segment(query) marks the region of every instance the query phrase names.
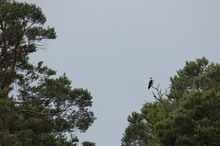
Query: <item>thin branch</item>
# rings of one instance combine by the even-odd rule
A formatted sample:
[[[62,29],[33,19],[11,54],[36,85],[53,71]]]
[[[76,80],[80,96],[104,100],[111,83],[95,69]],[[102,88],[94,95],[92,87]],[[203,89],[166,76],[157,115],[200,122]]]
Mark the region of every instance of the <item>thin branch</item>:
[[[153,92],[152,91],[153,96],[157,101],[161,102],[162,98],[163,100],[163,96],[164,96],[169,92],[169,88],[171,87],[166,88],[164,92],[160,89],[160,85],[159,83],[157,87],[153,87],[152,85],[152,88],[156,90],[157,94],[157,95]]]
[[[72,107],[73,105],[74,104],[70,104],[64,108],[63,109],[63,110],[58,111],[58,116],[59,116],[64,112],[68,110],[68,108]]]
[[[45,114],[43,113],[38,112],[31,110],[21,110],[18,112],[22,112],[33,115],[37,117],[45,116]]]
[[[32,110],[20,110],[17,112],[22,112],[27,114],[32,115],[38,118],[43,120],[48,123],[52,126],[54,126],[54,123],[46,119],[44,119],[48,116],[44,113],[36,112]]]
[[[30,135],[32,136],[43,143],[48,146],[54,146],[54,144],[51,144],[40,138],[36,135],[33,133]]]
[[[35,100],[31,100],[19,101],[20,102],[17,101],[14,103],[19,104],[24,104],[37,103],[42,103],[50,100],[46,99],[37,99]]]

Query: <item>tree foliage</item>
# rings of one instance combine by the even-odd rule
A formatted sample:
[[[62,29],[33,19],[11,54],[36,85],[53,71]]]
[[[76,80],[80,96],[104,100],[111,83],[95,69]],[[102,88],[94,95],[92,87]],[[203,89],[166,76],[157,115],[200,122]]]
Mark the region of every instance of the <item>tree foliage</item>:
[[[65,74],[55,79],[56,72],[46,66],[44,66],[41,60],[37,65],[29,63],[29,55],[37,51],[44,40],[55,39],[56,36],[54,28],[48,27],[43,27],[47,19],[40,8],[33,4],[15,2],[4,0],[0,0],[0,145],[20,146],[60,145],[64,146],[76,145],[78,138],[74,133],[78,130],[84,133],[95,120],[94,113],[88,110],[92,105],[92,97],[89,91],[79,88],[71,88],[71,82]]]
[[[130,124],[126,129],[124,135],[121,142],[127,146],[133,145],[130,141],[135,140],[135,136],[129,138],[130,133],[135,133],[136,129],[140,132],[138,133],[145,132],[145,137],[147,140],[147,145],[162,145],[166,146],[175,145],[179,146],[188,145],[207,145],[215,146],[220,145],[220,112],[220,64],[209,63],[207,59],[203,57],[194,61],[187,61],[183,69],[179,70],[175,76],[171,78],[171,85],[169,93],[166,98],[159,97],[155,97],[157,94],[153,94],[157,101],[152,103],[146,103],[143,107],[140,114],[145,121],[145,128],[138,129],[136,127],[135,130],[127,131],[131,126]],[[156,88],[154,88],[157,92],[161,91]],[[158,93],[157,95],[163,95]],[[126,137],[129,137],[127,141]],[[147,131],[146,129],[151,129]]]
[[[84,141],[82,144],[82,146],[95,146],[96,144],[92,142]]]

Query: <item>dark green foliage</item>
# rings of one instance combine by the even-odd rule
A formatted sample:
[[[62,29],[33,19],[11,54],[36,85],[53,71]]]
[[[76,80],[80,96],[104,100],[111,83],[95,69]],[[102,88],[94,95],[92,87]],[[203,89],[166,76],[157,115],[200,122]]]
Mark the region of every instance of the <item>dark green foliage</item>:
[[[161,108],[161,104],[158,102],[156,102],[152,103],[147,103],[142,107],[141,112],[140,114],[135,112],[133,112],[131,116],[128,117],[129,126],[125,129],[125,132],[122,139],[122,145],[125,146],[143,146],[148,145],[153,146],[157,146],[159,142],[156,136],[155,130],[156,126],[156,122],[157,122],[161,119],[162,119],[166,116],[166,112]]]
[[[82,144],[82,146],[95,146],[96,144],[92,142],[84,141]]]
[[[183,96],[183,95],[196,90],[200,90],[206,86],[208,86],[204,84],[207,84],[209,81],[209,76],[207,73],[208,63],[209,63],[207,59],[203,57],[202,59],[197,59],[196,61],[192,61],[186,62],[186,66],[181,70],[177,71],[177,75],[176,75],[172,78],[170,78],[171,82],[171,88],[170,93],[168,96],[168,98],[173,100],[177,100]]]
[[[42,61],[35,65],[29,63],[29,55],[37,51],[42,40],[56,38],[55,29],[50,27],[44,28],[43,26],[46,21],[46,17],[42,12],[40,8],[33,4],[21,3],[4,0],[0,0],[0,145],[6,146],[57,146],[73,146],[78,143],[78,139],[75,133],[76,131],[85,132],[94,121],[95,119],[93,112],[89,111],[89,109],[92,105],[92,97],[89,91],[80,88],[73,89],[71,86],[71,82],[65,74],[55,79],[56,72],[46,66],[44,66]]]
[[[171,79],[171,91],[168,96],[171,100],[176,109],[169,113],[170,115],[166,120],[162,120],[159,130],[161,141],[165,145],[175,144],[176,145],[220,145],[220,130],[219,126],[220,116],[219,112],[220,110],[220,77],[220,65],[212,63],[210,65],[205,57],[201,59],[197,59],[196,61],[186,62],[186,66],[181,70],[178,71],[178,75]],[[170,136],[170,133],[179,133],[172,136]],[[180,84],[183,83],[183,85]]]
[[[160,120],[162,121],[158,127],[159,134],[161,141],[164,145],[172,145],[170,144],[177,145],[219,145],[220,128],[220,112],[219,114],[220,108],[220,95],[218,92],[216,95],[215,91],[210,90],[208,91],[194,91],[183,97],[179,100],[179,104],[174,111],[170,112],[170,116],[165,120]]]
[[[126,130],[131,128],[131,123],[125,131],[124,136],[122,140],[122,145],[131,146],[133,145],[132,141],[137,139],[137,142],[141,142],[141,140],[135,138],[142,132],[146,133],[142,139],[147,138],[147,145],[180,146],[198,145],[199,146],[216,146],[220,145],[220,83],[220,64],[209,63],[207,59],[203,57],[200,59],[196,59],[196,61],[187,61],[185,67],[177,72],[177,74],[171,80],[171,85],[170,92],[167,96],[168,98],[157,97],[158,101],[153,103],[146,103],[142,109],[140,115],[145,121],[144,128],[139,128],[136,127],[130,131]],[[134,134],[135,136],[130,137],[130,134]],[[138,145],[144,145],[139,143]],[[147,131],[147,129],[151,129]],[[125,142],[129,142],[125,144]]]
[[[145,130],[145,123],[144,119],[145,120],[142,116],[142,115],[135,112],[133,112],[131,116],[128,117],[129,125],[129,127],[125,130],[126,134],[125,136],[124,134],[123,140],[123,144],[121,145],[128,145],[128,144],[136,146],[135,145],[145,144],[144,143],[146,144],[147,142],[147,135],[145,135],[146,130],[145,132],[144,128]]]

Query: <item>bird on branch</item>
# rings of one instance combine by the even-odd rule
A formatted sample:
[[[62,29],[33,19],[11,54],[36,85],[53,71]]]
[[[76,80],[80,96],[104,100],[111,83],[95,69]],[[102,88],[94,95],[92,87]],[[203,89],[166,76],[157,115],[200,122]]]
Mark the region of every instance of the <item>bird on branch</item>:
[[[151,76],[150,79],[150,80],[148,84],[148,89],[150,89],[153,85],[153,80]]]

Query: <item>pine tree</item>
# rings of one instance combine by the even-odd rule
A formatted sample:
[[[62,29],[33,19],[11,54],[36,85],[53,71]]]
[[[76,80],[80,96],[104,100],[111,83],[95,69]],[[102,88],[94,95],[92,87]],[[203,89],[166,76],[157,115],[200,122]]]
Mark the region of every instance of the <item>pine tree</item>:
[[[210,62],[205,57],[192,61],[187,61],[185,66],[181,69],[177,71],[177,75],[171,78],[171,86],[168,94],[161,94],[161,90],[154,87],[157,93],[152,95],[156,98],[156,102],[144,104],[140,114],[138,113],[132,114],[129,119],[139,119],[140,123],[137,122],[133,123],[129,120],[129,124],[124,133],[122,140],[122,145],[126,146],[139,145],[141,146],[146,144],[152,146],[158,145],[169,146],[184,146],[193,145],[216,146],[220,145],[220,80],[220,64],[208,63]],[[168,97],[163,97],[162,95],[166,95]],[[146,140],[144,144],[142,140]]]
[[[186,62],[186,66],[182,69],[177,72],[177,75],[171,78],[171,90],[168,96],[171,100],[174,107],[174,110],[169,113],[169,117],[161,121],[161,123],[158,127],[159,134],[161,141],[163,145],[209,145],[216,146],[220,144],[220,122],[219,124],[220,118],[220,78],[220,64],[209,63],[207,59],[203,57],[203,58],[192,61]]]
[[[55,29],[50,27],[43,27],[46,21],[46,18],[41,9],[33,4],[14,2],[15,1],[0,0],[0,83],[0,145],[20,146],[63,145],[75,145],[78,141],[77,137],[74,133],[78,130],[84,133],[95,120],[94,113],[88,110],[92,105],[92,97],[89,91],[79,88],[71,88],[71,82],[65,74],[55,79],[56,72],[46,66],[44,66],[42,60],[37,64],[33,64],[29,63],[29,59],[30,55],[39,50],[42,41],[56,38]]]

